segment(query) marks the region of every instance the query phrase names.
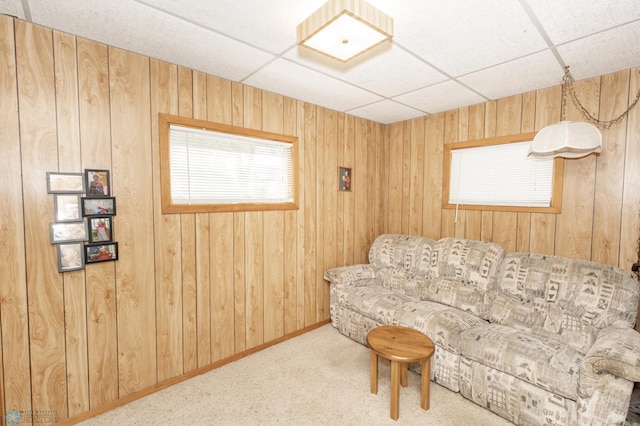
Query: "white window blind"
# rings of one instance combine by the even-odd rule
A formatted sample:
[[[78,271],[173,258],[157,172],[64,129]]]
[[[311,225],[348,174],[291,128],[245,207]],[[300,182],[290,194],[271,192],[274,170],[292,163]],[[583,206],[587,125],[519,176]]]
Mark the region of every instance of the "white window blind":
[[[449,203],[454,204],[508,206],[547,207],[551,205],[553,182],[553,158],[542,158],[528,155],[530,141],[451,150],[450,192]]]
[[[171,199],[173,204],[222,204],[245,203],[284,203],[293,201],[293,156],[291,143],[254,138],[171,124],[169,130],[170,147]]]

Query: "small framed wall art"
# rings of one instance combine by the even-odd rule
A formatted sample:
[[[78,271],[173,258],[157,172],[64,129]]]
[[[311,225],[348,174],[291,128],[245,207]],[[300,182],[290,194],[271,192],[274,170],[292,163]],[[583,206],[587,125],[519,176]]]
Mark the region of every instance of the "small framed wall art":
[[[116,201],[115,197],[99,198],[92,198],[82,197],[82,216],[107,215],[116,215]]]
[[[88,218],[89,228],[89,243],[95,243],[99,242],[103,243],[112,241],[113,225],[113,221],[111,216],[93,216]]]
[[[352,181],[352,169],[344,167],[339,167],[339,180],[338,191],[351,191]]]
[[[85,260],[86,264],[107,261],[113,261],[118,259],[118,243],[116,242],[105,244],[92,244],[84,246],[85,250]]]
[[[63,272],[84,269],[84,244],[80,241],[75,243],[65,243],[56,245],[57,249],[58,269],[59,272]]]
[[[87,197],[109,197],[111,192],[110,189],[110,174],[109,170],[85,169],[84,175]]]
[[[81,196],[77,194],[54,194],[54,213],[56,222],[65,222],[78,221],[82,220],[80,209],[80,202]]]
[[[66,222],[58,222],[50,223],[50,242],[54,244],[76,242],[82,242],[88,240],[87,226],[86,222],[82,221]]]
[[[85,192],[84,182],[82,173],[46,172],[47,192],[51,194],[70,193],[76,193],[80,194]]]

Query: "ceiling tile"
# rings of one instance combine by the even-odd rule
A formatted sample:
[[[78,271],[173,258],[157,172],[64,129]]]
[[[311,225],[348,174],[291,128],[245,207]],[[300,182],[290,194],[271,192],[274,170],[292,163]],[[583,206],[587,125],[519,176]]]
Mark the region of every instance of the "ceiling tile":
[[[214,30],[231,38],[259,48],[273,54],[280,54],[296,44],[296,26],[324,4],[327,0],[307,0],[303,1],[281,0],[244,0],[222,1],[183,0],[179,1],[171,0],[139,0],[140,3],[146,4],[160,9],[206,28]]]
[[[248,85],[261,88],[266,90],[338,111],[343,112],[362,105],[371,103],[381,100],[379,96],[355,87],[326,75],[284,59],[277,59],[242,82]]]
[[[431,114],[449,110],[486,101],[486,99],[470,90],[458,83],[450,80],[442,83],[392,98],[394,100],[403,104]]]
[[[490,99],[495,99],[536,90],[561,84],[564,73],[563,69],[550,50],[521,58],[461,77],[457,80]]]
[[[640,0],[617,0],[609,5],[601,0],[526,0],[552,42],[557,45],[636,20],[640,19]]]
[[[407,0],[394,12],[395,26],[394,42],[413,52],[440,70],[454,77],[475,71],[544,49],[548,46],[518,1],[486,0],[479,2],[475,0],[439,1]]]
[[[396,45],[387,42],[348,63],[342,63],[331,59],[303,47],[298,46],[290,50],[285,57],[359,87],[364,88],[384,97],[391,97],[443,81],[447,78],[446,76]]]
[[[424,112],[398,103],[391,100],[382,100],[382,101],[347,111],[350,114],[370,120],[384,124],[388,124],[420,117],[425,115]]]
[[[588,78],[634,67],[640,66],[640,20],[636,22],[593,35],[558,47],[557,49],[566,64],[570,66],[571,73],[576,80]]]
[[[257,68],[272,60],[273,56],[229,38],[207,30],[138,3],[125,0],[111,0],[107,2],[92,0],[78,2],[70,0],[63,0],[54,2],[39,2],[31,3],[31,10],[34,22],[45,20],[55,28],[93,40],[107,40],[110,45],[212,74],[221,77],[237,81],[245,77]],[[243,61],[238,61],[236,57],[243,57]],[[74,19],[67,18],[72,14]]]
[[[0,0],[0,13],[20,18],[21,19],[25,19],[25,13],[22,5],[21,0]]]

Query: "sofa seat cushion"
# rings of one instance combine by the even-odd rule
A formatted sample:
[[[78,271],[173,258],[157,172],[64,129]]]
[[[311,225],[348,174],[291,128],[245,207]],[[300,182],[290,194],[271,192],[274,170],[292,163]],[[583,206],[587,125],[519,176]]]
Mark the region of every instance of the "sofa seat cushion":
[[[541,338],[526,332],[499,324],[490,324],[471,328],[461,333],[458,342],[461,354],[470,359],[476,361],[557,394],[575,400],[578,396],[578,383],[580,367],[584,356],[569,346],[557,340]]]
[[[473,315],[455,308],[434,302],[422,301],[412,301],[404,303],[403,307],[396,311],[397,324],[406,326],[420,331],[429,337],[436,345],[441,347],[454,354],[459,354],[458,341],[460,333],[475,326],[488,323],[487,322]]]
[[[397,316],[397,311],[401,310],[406,302],[415,301],[412,297],[397,293],[380,286],[363,286],[359,287],[350,287],[338,293],[338,304],[343,307],[375,320],[382,324],[395,324],[394,320]]]

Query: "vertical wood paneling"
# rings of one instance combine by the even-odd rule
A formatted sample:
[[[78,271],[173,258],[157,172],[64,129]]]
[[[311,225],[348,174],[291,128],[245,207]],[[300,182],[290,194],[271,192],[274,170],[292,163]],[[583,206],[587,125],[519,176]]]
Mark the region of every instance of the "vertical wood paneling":
[[[304,298],[304,325],[307,326],[316,322],[315,314],[317,269],[316,258],[316,239],[317,229],[316,225],[317,205],[316,194],[317,170],[316,160],[317,144],[317,107],[304,103],[304,170],[305,174],[304,187],[304,209],[305,213],[304,230],[304,283],[305,287]]]
[[[52,31],[15,20],[20,132],[24,203],[27,290],[29,303],[29,328],[31,372],[32,407],[33,411],[51,411],[61,418],[67,417],[68,406],[66,381],[63,286],[62,275],[58,273],[55,247],[49,242],[49,222],[53,222],[53,200],[46,191],[46,171],[58,171],[56,121],[55,113],[56,107],[54,81],[53,46]]]
[[[338,132],[338,112],[325,110],[323,126],[323,150],[322,167],[324,176],[321,197],[323,204],[323,219],[320,235],[321,239],[319,246],[323,252],[322,261],[322,271],[338,266],[337,256],[338,250],[338,226],[341,215],[338,211],[338,176],[336,164],[338,164],[338,143],[339,139]],[[319,318],[328,318],[328,299],[327,286],[322,277],[318,276],[317,288],[319,289],[318,296]]]
[[[265,263],[264,254],[264,212],[246,212],[245,217],[245,271],[246,305],[245,310],[246,322],[246,344],[249,349],[264,343],[264,288],[265,280],[264,267]],[[244,128],[262,129],[262,90],[250,87],[244,87],[244,99],[243,114]]]
[[[390,143],[393,147],[392,151],[394,155],[390,155],[388,159],[389,181],[389,197],[388,224],[388,233],[402,233],[402,186],[403,172],[402,168],[404,155],[403,156],[404,146],[403,142],[404,138],[404,128],[402,123],[390,124]]]
[[[356,126],[354,152],[355,158],[354,167],[359,175],[352,183],[355,194],[355,211],[364,213],[371,218],[374,214],[369,203],[370,185],[370,173],[367,169],[368,161],[368,144],[367,133],[368,129],[365,120],[356,117],[355,124]],[[370,245],[368,237],[368,229],[366,220],[357,220],[355,224],[354,262],[359,263],[366,263],[368,248]]]
[[[202,367],[209,364],[211,359],[211,321],[210,298],[210,241],[209,214],[205,213],[195,214],[195,251],[196,273],[196,312],[197,352],[197,366]],[[193,71],[193,118],[207,120],[207,74]]]
[[[159,180],[153,180],[155,269],[157,346],[158,360],[158,380],[162,381],[182,374],[184,365],[183,353],[182,304],[182,247],[180,215],[170,214],[162,214],[160,199],[161,190]],[[153,175],[160,176],[159,151],[158,113],[178,114],[178,87],[177,66],[151,59],[150,64],[151,108],[151,145],[153,157]]]
[[[595,191],[592,246],[592,259],[601,263],[617,265],[619,257],[621,230],[624,165],[625,137],[627,132],[626,119],[619,124],[603,132],[603,150],[596,160],[596,173],[597,177]],[[602,76],[599,116],[599,120],[609,120],[618,116],[621,112],[626,110],[629,103],[629,71]]]
[[[23,193],[15,189],[22,187],[22,175],[21,152],[18,106],[18,96],[15,41],[13,20],[5,16],[0,16],[0,61],[3,65],[0,69],[0,135],[0,168],[3,172],[2,184],[0,184],[0,196],[3,212],[0,216],[0,250],[7,255],[0,257],[0,268],[3,278],[0,282],[0,317],[2,358],[1,389],[3,398],[0,402],[2,419],[6,410],[31,410],[31,388],[27,299],[27,283],[25,235],[23,208]]]
[[[595,176],[596,159],[594,155],[577,159],[568,159],[564,161],[564,168],[562,213],[557,216],[555,240],[555,254],[580,259],[590,259],[591,253],[591,242],[593,227],[594,197],[596,174]],[[596,78],[573,83],[578,97],[586,108],[590,111],[597,111],[599,102],[600,84],[600,78]],[[566,115],[568,120],[578,120],[582,117],[572,102],[568,101]]]
[[[442,219],[442,185],[443,163],[444,119],[444,114],[438,114],[427,117],[425,123],[425,182],[425,187],[423,227],[424,236],[437,240],[441,237]]]
[[[291,211],[291,210],[284,212],[284,251],[283,255],[284,267],[284,293],[283,295],[284,303],[283,311],[284,331],[285,335],[298,329],[297,320],[298,312],[297,283],[301,277],[299,276],[298,247],[297,235],[301,216],[301,209]],[[299,135],[298,122],[298,113],[297,102],[290,98],[283,98],[284,102],[283,133],[290,135]],[[299,139],[298,144],[299,152],[302,144]],[[304,174],[299,173],[299,178]]]
[[[209,261],[212,267],[211,276],[212,280],[211,293],[211,328],[212,332],[211,343],[211,361],[215,362],[233,354],[235,349],[234,322],[234,293],[233,250],[229,250],[233,243],[233,222],[234,218],[233,213],[215,213],[215,220],[211,220],[210,246]]]
[[[415,119],[410,121],[411,125],[411,145],[410,174],[409,185],[411,196],[410,195],[408,214],[409,212],[409,233],[413,235],[422,235],[422,223],[423,217],[422,212],[422,208],[424,201],[424,173],[425,131],[423,119]]]
[[[270,211],[264,213],[264,257],[269,260],[264,264],[264,305],[269,308],[264,310],[264,340],[269,341],[284,335],[284,320],[285,272],[284,268],[285,232],[285,213],[281,211]],[[262,130],[279,133],[284,131],[284,100],[282,96],[267,92],[262,93]]]
[[[530,233],[530,238],[528,251],[540,253],[555,253],[556,214],[544,213],[533,213],[531,216]],[[561,103],[561,89],[559,86],[552,88],[539,90],[536,95],[536,109],[535,130],[538,131],[546,126],[554,123],[560,121],[561,117],[560,107]],[[564,185],[565,191],[570,189]]]
[[[183,368],[185,372],[192,371],[198,367],[198,344],[197,314],[198,300],[197,277],[196,232],[197,234],[196,219],[197,215],[183,213],[180,217],[181,229],[181,235],[182,285],[182,298],[183,304],[182,308],[183,348]],[[178,114],[182,116],[193,117],[194,111],[194,92],[193,71],[178,66]]]
[[[326,175],[324,167],[324,161],[325,151],[324,144],[326,139],[324,135],[325,131],[325,114],[326,110],[323,108],[318,108],[316,118],[316,127],[317,131],[316,138],[317,144],[319,148],[316,152],[315,164],[317,173],[316,178],[317,185],[314,195],[316,199],[316,208],[319,213],[315,218],[316,233],[315,238],[312,242],[315,247],[317,271],[322,271],[324,267],[323,229],[324,225],[324,206],[325,202],[324,195],[324,189],[326,186],[324,180]],[[323,287],[327,287],[325,283],[319,276],[319,274],[314,274],[315,303],[313,316],[316,323],[320,318],[320,310],[318,307],[321,302]]]
[[[90,409],[89,399],[87,332],[86,316],[87,312],[85,288],[85,274],[82,270],[63,273],[65,314],[66,374],[67,380],[68,416],[75,416]],[[76,37],[53,31],[54,53],[57,127],[58,131],[58,159],[60,170],[81,172],[81,148],[79,131],[78,74],[76,58]]]
[[[296,258],[296,321],[295,325],[297,329],[304,328],[306,321],[306,315],[305,311],[307,298],[306,281],[306,264],[308,260],[306,256],[306,203],[307,205],[306,197],[307,181],[313,177],[309,176],[307,180],[306,160],[307,145],[305,127],[306,121],[305,104],[301,101],[295,101],[296,107],[296,133],[299,138],[299,162],[298,166],[299,178],[299,210],[297,211]]]
[[[640,254],[638,246],[640,237],[640,163],[640,155],[640,107],[637,107],[629,113],[627,121],[626,142],[624,156],[625,157],[622,218],[621,225],[621,245],[619,261],[619,266],[626,269],[632,264],[639,261]],[[629,97],[633,98],[640,89],[640,68],[631,69]]]
[[[97,408],[118,398],[118,370],[115,271],[115,262],[96,263],[86,269],[87,329],[90,408]],[[105,46],[78,38],[77,45],[78,76],[80,120],[80,135],[82,143],[82,163],[85,168],[111,169],[111,151],[108,52]],[[117,226],[117,215],[113,222]],[[119,234],[113,233],[117,240]]]
[[[354,264],[355,240],[355,228],[356,218],[361,219],[360,215],[356,213],[355,206],[355,193],[353,190],[344,194],[344,199],[345,218],[344,223],[345,227],[344,234],[345,241],[344,250],[345,255],[344,260],[344,264],[349,265]],[[352,188],[354,179],[358,179],[357,175],[354,175],[355,169],[353,168],[355,163],[355,135],[356,129],[354,116],[347,115],[345,119],[344,158],[343,166],[352,168]]]
[[[459,137],[458,133],[459,117],[459,110],[444,112],[444,125],[443,142],[444,144],[456,142]],[[448,210],[442,210],[441,223],[441,232],[440,230],[441,237],[451,237],[455,236],[456,218],[455,210],[446,209]],[[442,180],[440,180],[439,185],[442,186]]]
[[[153,218],[148,214],[153,211],[153,176],[150,161],[152,154],[150,104],[150,82],[149,59],[119,49],[109,48],[112,149],[112,183],[113,195],[117,197],[117,233],[125,237],[119,241],[119,257],[127,261],[119,261],[116,270],[119,370],[119,396],[122,397],[157,383],[157,345],[155,302],[156,298],[154,262],[152,256],[154,252],[154,233]]]

